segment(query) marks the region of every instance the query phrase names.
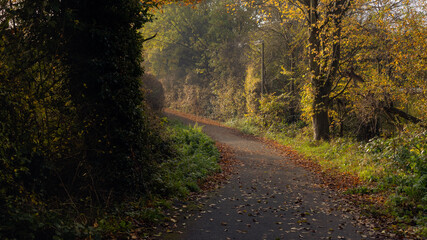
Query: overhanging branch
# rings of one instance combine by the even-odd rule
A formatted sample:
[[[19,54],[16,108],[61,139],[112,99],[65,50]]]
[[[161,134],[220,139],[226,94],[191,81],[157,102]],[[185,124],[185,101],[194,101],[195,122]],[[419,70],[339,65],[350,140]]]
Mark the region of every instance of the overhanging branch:
[[[413,123],[417,124],[421,122],[421,119],[420,119],[409,114],[401,110],[394,107],[385,107],[384,110],[389,113],[395,115],[396,115]],[[427,126],[420,124],[421,127],[427,128]]]

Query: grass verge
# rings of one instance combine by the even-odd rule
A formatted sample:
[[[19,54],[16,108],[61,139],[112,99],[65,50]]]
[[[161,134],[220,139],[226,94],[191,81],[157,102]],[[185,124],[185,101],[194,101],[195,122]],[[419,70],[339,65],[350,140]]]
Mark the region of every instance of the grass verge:
[[[219,152],[215,146],[215,142],[202,132],[202,127],[197,126],[191,127],[185,126],[178,122],[172,122],[168,130],[173,146],[177,153],[177,157],[164,162],[161,166],[160,180],[169,194],[173,196],[184,196],[191,192],[199,191],[198,182],[209,175],[216,172],[221,171],[218,162],[220,156]]]

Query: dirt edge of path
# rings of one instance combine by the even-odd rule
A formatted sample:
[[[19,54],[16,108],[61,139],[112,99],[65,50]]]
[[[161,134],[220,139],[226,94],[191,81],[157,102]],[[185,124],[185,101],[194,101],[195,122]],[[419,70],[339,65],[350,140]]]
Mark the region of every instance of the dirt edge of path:
[[[225,144],[220,143],[216,141],[215,147],[219,150],[220,154],[220,158],[218,163],[219,163],[221,171],[210,175],[205,179],[199,182],[199,186],[202,191],[209,191],[213,190],[217,188],[230,179],[231,175],[236,174],[235,166],[242,163],[236,159],[235,154],[233,149]]]

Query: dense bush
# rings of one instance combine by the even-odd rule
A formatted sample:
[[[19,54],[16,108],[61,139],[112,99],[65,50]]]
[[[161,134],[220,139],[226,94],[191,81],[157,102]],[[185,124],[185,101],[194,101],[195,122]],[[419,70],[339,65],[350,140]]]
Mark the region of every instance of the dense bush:
[[[278,130],[289,124],[293,123],[298,121],[300,115],[299,111],[298,100],[295,96],[292,96],[288,94],[282,94],[278,95],[274,94],[266,94],[261,98],[259,106],[258,114],[256,115],[257,121],[262,128],[266,127],[270,129],[274,129]]]
[[[43,239],[58,238],[75,238],[81,235],[90,235],[91,230],[88,226],[103,206],[107,206],[122,198],[137,194],[143,195],[152,190],[152,177],[157,165],[168,152],[168,145],[150,121],[150,115],[143,103],[143,97],[140,87],[142,70],[141,65],[142,38],[137,31],[151,18],[148,9],[153,6],[143,1],[47,1],[43,0],[25,1],[0,1],[1,16],[0,21],[0,228],[0,238]]]
[[[394,189],[388,203],[392,206],[392,212],[405,221],[415,221],[419,224],[423,224],[427,223],[427,217],[424,215],[427,210],[427,131],[418,129],[411,129],[411,131],[407,130],[395,137],[387,139],[376,138],[367,143],[364,148],[369,154],[374,162],[380,167],[384,169],[384,175],[379,180],[380,185],[387,189]]]
[[[145,73],[142,78],[142,82],[143,86],[142,90],[144,91],[144,97],[145,101],[148,105],[154,111],[158,111],[158,112],[163,110],[165,100],[164,89],[162,84],[154,75],[147,73]]]
[[[83,139],[80,158],[87,173],[87,179],[92,190],[96,189],[98,201],[107,201],[109,192],[141,192],[148,191],[147,187],[153,171],[151,167],[155,164],[151,155],[161,145],[150,128],[147,116],[147,110],[142,103],[143,96],[140,90],[142,70],[141,66],[142,38],[138,31],[150,18],[148,11],[150,5],[137,0],[103,1],[78,1],[74,0],[67,2],[68,11],[65,16],[64,37],[62,57],[62,62],[67,66],[66,71],[68,82],[67,86],[70,90],[71,99],[76,108],[77,121],[76,126]]]

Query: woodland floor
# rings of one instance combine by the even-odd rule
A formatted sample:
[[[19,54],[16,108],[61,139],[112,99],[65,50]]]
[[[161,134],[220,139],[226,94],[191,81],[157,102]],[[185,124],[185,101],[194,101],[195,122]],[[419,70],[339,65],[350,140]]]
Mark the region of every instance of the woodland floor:
[[[168,214],[171,221],[158,230],[162,233],[152,238],[165,239],[205,240],[212,239],[272,239],[399,239],[399,237],[382,233],[369,218],[362,216],[354,205],[342,196],[337,188],[350,184],[356,184],[357,180],[347,176],[327,178],[328,174],[319,174],[317,167],[303,159],[298,159],[291,151],[254,137],[244,135],[232,129],[221,126],[216,122],[167,110],[165,114],[169,119],[177,119],[187,124],[193,124],[197,121],[199,126],[203,126],[203,131],[217,142],[223,156],[227,161],[221,165],[225,171],[209,180],[204,185],[207,189],[196,195],[188,202],[174,203],[173,210]],[[222,179],[224,183],[218,184]]]

